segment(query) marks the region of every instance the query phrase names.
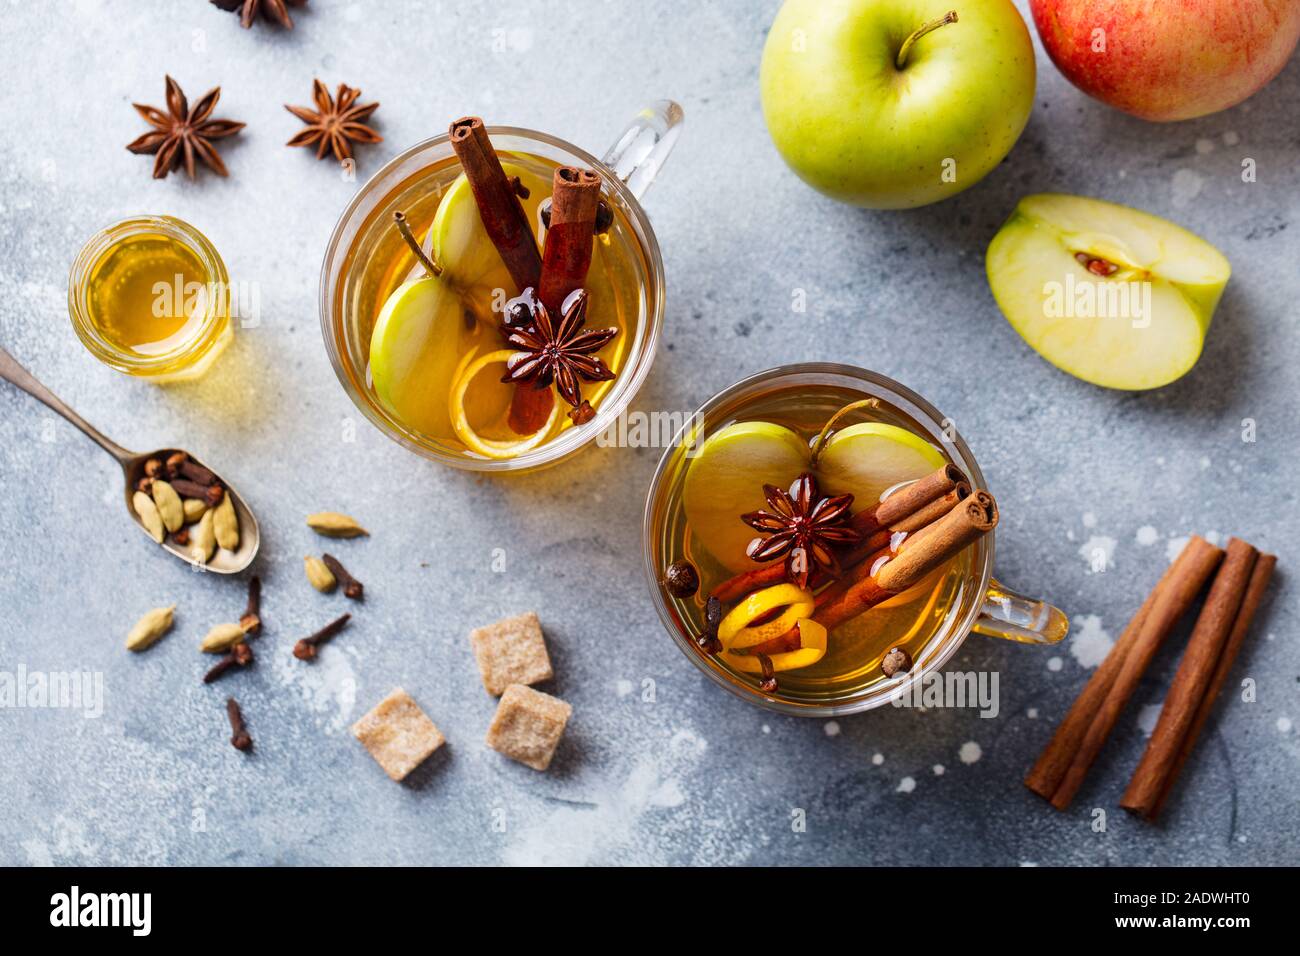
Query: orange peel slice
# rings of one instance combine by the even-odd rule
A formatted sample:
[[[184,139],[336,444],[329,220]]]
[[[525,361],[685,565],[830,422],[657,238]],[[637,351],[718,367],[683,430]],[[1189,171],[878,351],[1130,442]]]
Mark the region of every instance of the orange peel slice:
[[[511,441],[488,438],[479,434],[470,424],[465,406],[466,392],[474,378],[490,365],[503,364],[514,354],[514,350],[500,349],[476,357],[474,352],[468,353],[457,368],[449,396],[449,411],[454,432],[466,447],[488,458],[502,460],[516,457],[539,446],[551,432],[560,413],[560,402],[555,403],[545,425],[532,435]]]
[[[815,605],[812,593],[793,584],[783,583],[751,593],[731,610],[719,624],[718,636],[725,649],[740,649],[759,644],[784,634],[800,620],[812,614]],[[786,607],[785,611],[774,619],[761,625],[751,626],[752,622],[781,607]]]

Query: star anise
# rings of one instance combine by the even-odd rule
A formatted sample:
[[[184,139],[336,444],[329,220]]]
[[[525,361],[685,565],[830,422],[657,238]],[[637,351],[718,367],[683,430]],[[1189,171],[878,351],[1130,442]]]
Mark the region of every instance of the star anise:
[[[788,493],[770,484],[764,484],[763,491],[771,511],[760,510],[741,515],[744,522],[767,536],[754,538],[747,547],[748,557],[759,562],[767,562],[784,556],[787,579],[804,589],[810,573],[815,565],[835,576],[839,574],[839,564],[834,551],[835,545],[856,543],[862,535],[843,523],[853,502],[853,495],[847,494],[831,497],[820,497],[815,479],[810,473],[803,473],[791,485]]]
[[[560,394],[574,409],[568,414],[576,424],[583,424],[595,414],[581,394],[581,381],[595,382],[612,380],[616,375],[601,359],[592,355],[619,333],[617,328],[583,330],[589,297],[585,289],[578,289],[564,300],[562,317],[557,326],[544,305],[529,294],[514,300],[510,321],[501,328],[509,343],[520,348],[506,361],[507,371],[501,382],[530,383],[539,388],[548,387],[553,381]],[[531,325],[518,325],[521,301],[531,314]]]
[[[244,128],[245,123],[209,118],[219,99],[220,87],[211,89],[190,110],[186,97],[177,83],[168,75],[166,79],[166,100],[168,113],[143,104],[131,104],[155,129],[139,137],[127,146],[132,153],[156,155],[152,176],[157,179],[164,178],[183,161],[189,178],[195,178],[195,156],[218,174],[227,177],[228,172],[217,151],[210,141],[232,135]]]
[[[372,144],[382,142],[382,136],[363,122],[378,108],[379,102],[362,105],[355,104],[362,91],[340,83],[335,98],[331,98],[328,89],[318,80],[313,80],[313,97],[318,111],[291,105],[284,107],[308,125],[288,142],[287,146],[307,146],[317,144],[316,158],[323,158],[327,150],[332,151],[335,159],[340,162],[352,156],[351,142]]]
[[[214,5],[226,11],[240,10],[241,26],[246,29],[251,27],[259,11],[268,19],[273,19],[286,29],[293,29],[293,23],[286,5],[303,6],[308,0],[210,0]]]

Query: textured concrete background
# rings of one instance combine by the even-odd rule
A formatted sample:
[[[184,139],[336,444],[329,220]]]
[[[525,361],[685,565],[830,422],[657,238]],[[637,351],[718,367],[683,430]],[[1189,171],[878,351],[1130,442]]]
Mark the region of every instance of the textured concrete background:
[[[1039,51],[1039,94],[1027,131],[1007,161],[981,184],[946,203],[907,214],[863,212],[817,197],[783,167],[762,126],[756,71],[776,2],[312,2],[291,34],[263,25],[247,32],[207,2],[0,4],[6,136],[0,139],[0,342],[72,405],[126,446],[187,445],[233,478],[262,518],[266,625],[256,669],[204,688],[198,637],[243,607],[243,582],[198,574],[150,549],[122,512],[117,466],[38,403],[0,384],[0,670],[102,672],[105,713],[95,720],[67,710],[0,710],[0,863],[745,863],[1136,864],[1297,863],[1300,847],[1295,552],[1300,526],[1291,464],[1299,445],[1300,59],[1245,106],[1199,121],[1159,127],[1126,117],[1075,92]],[[552,131],[599,153],[644,100],[670,95],[684,104],[688,129],[647,203],[663,248],[670,288],[664,351],[634,408],[688,410],[739,377],[779,363],[830,359],[873,367],[918,389],[958,422],[1003,505],[998,575],[1060,604],[1075,621],[1071,640],[1054,650],[971,638],[951,666],[1001,672],[1002,712],[885,710],[832,722],[776,718],[719,692],[683,659],[655,619],[640,571],[640,509],[659,450],[595,449],[549,473],[511,480],[481,480],[416,459],[366,425],[338,385],[320,342],[316,302],[319,265],[331,226],[358,184],[285,142],[300,126],[280,104],[309,102],[311,77],[361,86],[386,141],[360,152],[361,177],[464,112]],[[998,314],[983,276],[984,247],[1020,195],[1047,189],[1101,196],[1174,218],[1222,248],[1235,270],[1199,366],[1179,383],[1149,395],[1102,391],[1061,374],[1031,352]],[[1134,823],[1116,805],[1177,661],[1172,647],[1159,657],[1070,813],[1052,812],[1018,782],[1053,726],[1185,534],[1239,534],[1281,555],[1281,573],[1236,673],[1258,683],[1258,702],[1225,701],[1161,827]],[[202,383],[160,389],[103,368],[81,348],[65,316],[66,271],[81,241],[101,226],[141,211],[179,214],[211,236],[236,279],[260,282],[264,311]],[[493,711],[467,647],[469,628],[533,607],[542,615],[558,676],[551,689],[577,709],[556,763],[545,776],[504,760],[480,742]],[[122,148],[144,129],[129,102],[162,103],[166,71],[194,98],[220,83],[218,114],[250,124],[222,149],[232,177],[149,179],[150,161]],[[291,643],[343,609],[304,583],[300,557],[322,546],[301,519],[319,508],[355,513],[374,535],[338,548],[369,589],[352,627],[311,667],[290,658]],[[403,787],[388,781],[346,728],[396,684],[411,692],[447,735],[450,745]],[[145,608],[177,601],[177,629],[147,655],[126,654],[122,636]],[[258,749],[248,758],[230,748],[222,701],[232,691],[242,700]],[[791,314],[793,289],[807,289],[809,313]],[[1257,161],[1258,183],[1239,181],[1243,157]],[[507,573],[489,568],[496,547],[507,549]],[[1241,441],[1245,418],[1258,423],[1258,441]],[[1107,811],[1107,832],[1094,832],[1094,807]],[[807,832],[792,832],[794,809],[806,811]],[[1090,570],[1096,549],[1110,556],[1104,573]]]

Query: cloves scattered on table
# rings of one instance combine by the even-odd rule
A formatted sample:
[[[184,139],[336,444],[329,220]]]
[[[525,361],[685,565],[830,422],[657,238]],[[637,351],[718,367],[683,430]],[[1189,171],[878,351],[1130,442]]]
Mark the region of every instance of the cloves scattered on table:
[[[339,560],[328,553],[324,553],[321,558],[342,588],[345,596],[350,599],[359,601],[364,599],[364,586],[346,570]]]
[[[343,629],[350,620],[350,613],[345,613],[313,634],[298,641],[293,648],[293,654],[296,659],[307,661],[314,659],[317,655],[319,645],[329,640]]]
[[[260,632],[261,624],[260,612],[261,590],[260,576],[255,575],[249,579],[248,600],[246,608],[240,618],[239,622],[246,634],[255,634]]]
[[[240,707],[234,698],[228,698],[226,706],[228,718],[232,729],[231,744],[237,749],[243,752],[249,752],[253,746],[253,741],[247,730]]]
[[[203,684],[213,683],[231,669],[245,667],[252,663],[254,657],[251,647],[246,643],[241,642],[233,646],[231,651],[220,659],[203,677]]]

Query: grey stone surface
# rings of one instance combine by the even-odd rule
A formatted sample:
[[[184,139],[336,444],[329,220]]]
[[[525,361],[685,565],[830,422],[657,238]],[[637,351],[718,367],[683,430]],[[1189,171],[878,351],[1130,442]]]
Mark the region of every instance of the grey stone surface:
[[[291,35],[263,26],[248,32],[206,2],[5,4],[0,40],[7,135],[0,140],[0,342],[72,405],[128,447],[183,443],[232,475],[262,517],[266,625],[256,669],[204,688],[198,637],[243,607],[242,582],[196,573],[150,549],[122,513],[114,463],[36,402],[0,384],[0,670],[102,673],[103,716],[54,709],[0,709],[0,863],[465,863],[1278,864],[1300,859],[1295,557],[1300,273],[1300,59],[1244,106],[1198,121],[1160,127],[1123,116],[1073,90],[1039,51],[1036,111],[1012,156],[983,183],[946,203],[906,214],[859,211],[816,196],[784,168],[764,132],[757,92],[758,56],[777,3],[311,2]],[[664,350],[635,408],[688,410],[743,375],[784,362],[835,359],[877,369],[919,390],[958,422],[1003,505],[998,574],[1021,589],[1053,598],[1075,621],[1070,642],[1052,650],[970,638],[952,666],[1001,672],[1001,715],[887,709],[831,723],[771,716],[721,693],[684,660],[654,618],[640,569],[640,508],[659,450],[594,449],[553,471],[512,480],[482,480],[416,459],[363,423],[338,384],[321,346],[316,304],[319,264],[332,223],[358,184],[284,143],[299,126],[280,104],[308,102],[312,76],[354,84],[383,104],[376,118],[385,143],[361,151],[361,176],[463,113],[549,130],[598,152],[644,100],[669,95],[684,104],[688,129],[647,203],[663,248],[670,290]],[[1029,351],[998,313],[984,280],[983,249],[1017,197],[1046,189],[1100,196],[1167,215],[1212,240],[1235,267],[1200,364],[1179,383],[1147,395],[1099,390],[1060,373]],[[1116,807],[1177,658],[1162,652],[1070,813],[1052,812],[1018,782],[1104,648],[1162,569],[1170,542],[1192,532],[1242,535],[1281,555],[1281,574],[1236,674],[1257,682],[1258,702],[1221,707],[1162,826],[1147,827]],[[236,278],[260,282],[264,311],[202,383],[160,389],[105,369],[80,347],[65,316],[66,269],[82,240],[108,222],[143,211],[178,214],[210,235]],[[545,624],[557,677],[548,688],[576,708],[555,764],[545,776],[505,760],[481,743],[495,706],[481,686],[466,636],[472,627],[535,607]],[[150,160],[122,149],[143,129],[129,102],[161,103],[165,70],[194,97],[221,83],[220,113],[250,124],[224,151],[232,177],[149,179]],[[301,519],[323,507],[357,514],[374,535],[338,548],[369,589],[352,627],[310,667],[290,658],[292,642],[344,608],[307,588],[300,558],[321,546]],[[390,783],[346,727],[397,685],[414,696],[450,741],[406,786]],[[145,656],[123,651],[124,632],[145,608],[177,601],[177,629]],[[222,705],[228,692],[240,698],[258,746],[250,758],[231,749]],[[808,290],[808,314],[791,314],[793,289]],[[1239,180],[1242,157],[1258,162],[1258,183]],[[506,548],[507,573],[491,572],[491,549]],[[1089,570],[1095,547],[1111,555],[1103,574]],[[1258,441],[1242,442],[1242,420],[1257,422]],[[807,832],[792,832],[794,809],[807,812]],[[1107,811],[1106,832],[1094,832],[1094,807]]]

